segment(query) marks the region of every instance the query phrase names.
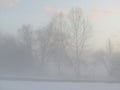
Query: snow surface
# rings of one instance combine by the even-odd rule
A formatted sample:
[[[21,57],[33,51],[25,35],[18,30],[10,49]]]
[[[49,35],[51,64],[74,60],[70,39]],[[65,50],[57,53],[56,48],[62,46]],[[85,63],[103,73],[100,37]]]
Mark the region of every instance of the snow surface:
[[[0,90],[120,90],[120,83],[85,83],[73,82],[75,83],[71,82],[38,82],[22,81],[15,81],[1,80],[0,83]]]

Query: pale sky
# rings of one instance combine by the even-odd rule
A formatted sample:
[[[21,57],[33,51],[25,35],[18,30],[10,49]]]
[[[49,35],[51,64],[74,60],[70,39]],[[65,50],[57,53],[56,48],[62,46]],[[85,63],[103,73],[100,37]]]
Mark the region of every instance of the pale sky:
[[[60,11],[64,12],[64,13],[69,11],[72,8],[81,7],[86,17],[88,18],[92,25],[93,29],[93,35],[92,44],[94,44],[94,46],[100,49],[101,48],[105,48],[106,44],[106,41],[110,38],[116,48],[118,49],[118,46],[120,46],[120,34],[119,36],[120,30],[120,0],[0,0],[0,30],[4,32],[11,33],[13,33],[17,31],[22,25],[26,25],[31,24],[35,29],[41,27],[45,26],[50,20],[53,14],[58,12]]]

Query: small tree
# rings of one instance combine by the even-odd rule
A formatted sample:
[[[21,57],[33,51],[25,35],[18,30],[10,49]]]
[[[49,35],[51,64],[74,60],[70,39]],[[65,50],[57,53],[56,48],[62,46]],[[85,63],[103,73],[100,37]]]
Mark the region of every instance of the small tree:
[[[109,74],[111,71],[112,63],[112,59],[113,47],[112,43],[110,39],[108,39],[107,46],[107,57],[104,61],[106,64],[105,63],[106,67],[106,68]],[[107,60],[106,61],[106,59],[107,59]]]
[[[108,71],[110,75],[111,76],[118,79],[119,81],[120,79],[120,53],[119,52],[115,53],[113,53],[113,46],[111,41],[109,38],[108,43],[108,61],[107,68],[108,66]]]
[[[21,29],[20,29],[18,34],[19,34],[20,36],[19,40],[20,38],[20,43],[19,44],[21,48],[22,48],[24,52],[24,57],[23,55],[24,59],[28,62],[28,67],[30,67],[32,71],[33,68],[34,70],[35,61],[34,60],[33,49],[34,45],[33,44],[34,38],[33,37],[33,33],[32,29],[30,25],[25,25],[24,26],[23,25]]]

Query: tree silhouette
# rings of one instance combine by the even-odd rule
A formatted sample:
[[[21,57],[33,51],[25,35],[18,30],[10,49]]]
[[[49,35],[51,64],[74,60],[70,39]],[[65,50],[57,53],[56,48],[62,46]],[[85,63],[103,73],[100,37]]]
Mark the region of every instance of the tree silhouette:
[[[70,12],[69,16],[70,24],[73,34],[75,43],[74,44],[75,48],[76,62],[76,72],[79,77],[80,75],[80,68],[79,70],[80,67],[80,62],[81,64],[80,59],[80,57],[82,54],[86,46],[86,42],[91,31],[91,26],[89,22],[84,18],[82,10],[79,8],[74,8],[76,9],[72,9]]]

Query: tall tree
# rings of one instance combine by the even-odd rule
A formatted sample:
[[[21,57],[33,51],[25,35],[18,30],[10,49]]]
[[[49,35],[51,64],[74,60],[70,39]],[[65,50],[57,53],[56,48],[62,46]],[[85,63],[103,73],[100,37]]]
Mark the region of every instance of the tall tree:
[[[43,65],[51,60],[52,60],[54,61],[50,61],[55,63],[58,65],[56,65],[58,68],[57,72],[59,72],[60,74],[61,70],[61,62],[62,64],[64,60],[67,59],[66,48],[65,49],[66,39],[65,26],[64,17],[62,13],[58,13],[60,14],[55,15],[52,20],[46,27],[41,30],[40,29],[37,33],[37,39],[39,46],[38,44],[39,48],[39,52],[41,57],[40,60],[42,65]],[[49,56],[49,61],[46,62],[46,60]]]
[[[79,77],[80,75],[80,65],[81,61],[80,63],[80,57],[82,54],[85,48],[88,37],[90,35],[91,29],[92,29],[90,24],[87,19],[84,18],[82,10],[79,8],[74,8],[76,9],[72,9],[70,12],[69,17],[71,29],[73,33],[74,37],[75,44],[74,42],[75,49],[76,61],[76,72]]]
[[[58,68],[58,74],[60,75],[62,72],[62,64],[66,64],[65,63],[67,60],[68,59],[67,54],[66,48],[67,44],[67,39],[66,28],[66,24],[64,15],[61,11],[61,13],[59,13],[55,16],[53,20],[54,25],[53,28],[54,26],[53,30],[53,34],[52,38],[53,42],[51,44],[51,48],[52,46],[51,51],[53,53],[51,53],[53,57],[56,61]]]
[[[37,30],[36,34],[37,36],[37,40],[36,38],[37,44],[37,56],[39,61],[38,62],[40,63],[38,63],[40,66],[42,70],[45,65],[46,60],[45,60],[48,55],[48,50],[50,47],[49,46],[51,38],[53,33],[51,32],[53,27],[53,23],[52,22],[50,23],[44,28]]]

